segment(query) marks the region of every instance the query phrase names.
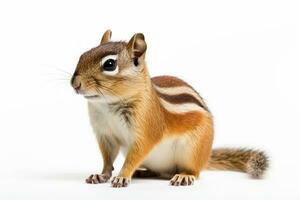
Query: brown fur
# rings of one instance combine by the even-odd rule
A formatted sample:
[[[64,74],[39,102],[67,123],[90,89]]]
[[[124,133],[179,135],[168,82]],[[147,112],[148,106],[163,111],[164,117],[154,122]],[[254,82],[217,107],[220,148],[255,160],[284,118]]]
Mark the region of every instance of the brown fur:
[[[176,95],[169,95],[163,94],[159,92],[157,92],[157,95],[167,101],[174,104],[190,103],[194,103],[200,106],[200,107],[204,107],[204,105],[194,97],[191,95],[183,93],[184,94]]]
[[[236,148],[220,148],[212,150],[212,155],[209,161],[208,169],[215,170],[227,170],[244,172],[249,174],[253,178],[261,178],[264,174],[269,165],[268,157],[266,156],[264,152],[256,150],[241,148],[240,149]]]
[[[107,30],[104,34],[101,41],[101,45],[88,51],[81,56],[71,82],[76,91],[80,86],[80,93],[84,95],[92,95],[98,97],[108,97],[113,96],[118,98],[110,104],[112,111],[122,116],[127,126],[133,130],[132,136],[134,139],[127,153],[124,164],[118,176],[113,179],[112,183],[114,187],[128,186],[127,185],[131,177],[154,147],[161,143],[161,142],[170,138],[178,138],[185,139],[188,143],[181,153],[185,155],[176,164],[176,171],[171,183],[175,185],[189,185],[190,181],[199,176],[200,172],[205,168],[212,169],[221,169],[243,171],[249,173],[253,177],[260,177],[267,167],[267,161],[264,153],[248,150],[222,149],[214,150],[211,156],[213,137],[214,133],[213,128],[213,119],[204,101],[200,102],[198,99],[203,100],[194,89],[185,82],[175,77],[165,76],[150,78],[145,61],[145,54],[147,47],[143,34],[135,34],[128,43],[124,42],[110,42],[111,31]],[[98,140],[99,146],[102,153],[104,164],[102,174],[111,176],[112,165],[120,146],[124,144],[116,138],[101,137],[99,135]],[[119,73],[113,76],[104,75],[100,65],[102,57],[113,54],[118,56]],[[197,110],[183,113],[174,113],[167,110],[160,102],[161,98],[173,104],[193,103],[205,109],[201,110]],[[162,88],[184,86],[190,87],[198,95],[197,98],[189,94],[169,95],[163,94],[155,90],[154,84]],[[98,175],[90,177],[87,182],[93,183],[100,179]],[[89,102],[89,109],[93,110],[94,106]]]
[[[152,82],[161,87],[173,87],[184,86],[189,85],[186,82],[178,78],[170,76],[156,76],[158,77],[154,77],[150,80],[152,80]]]
[[[197,104],[198,104],[202,107],[207,111],[210,112],[203,99],[199,94],[194,88],[184,81],[176,77],[164,75],[165,76],[158,76],[151,78],[152,83],[160,87],[173,87],[186,86],[192,89],[198,96],[202,101],[203,102],[199,102],[198,100]],[[183,98],[179,98],[183,101],[187,101],[186,100],[182,99],[187,97],[183,97]],[[157,92],[158,95],[161,95],[159,94],[161,93]],[[192,101],[194,101],[193,99]]]

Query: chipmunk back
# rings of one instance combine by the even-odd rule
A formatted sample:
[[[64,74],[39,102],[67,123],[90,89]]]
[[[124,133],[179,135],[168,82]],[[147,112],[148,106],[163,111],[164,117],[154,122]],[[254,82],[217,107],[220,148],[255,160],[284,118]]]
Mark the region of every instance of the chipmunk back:
[[[113,187],[126,187],[129,183],[132,176],[141,177],[165,177],[170,178],[170,185],[191,185],[204,169],[232,170],[246,172],[254,178],[258,178],[262,176],[268,165],[268,160],[263,152],[247,149],[220,149],[212,150],[213,137],[214,133],[212,116],[202,97],[189,85],[181,79],[170,76],[162,76],[150,78],[145,60],[145,55],[147,47],[143,33],[139,33],[134,35],[129,42],[110,42],[111,31],[107,30],[104,34],[99,46],[88,51],[81,56],[71,81],[72,85],[76,92],[82,95],[88,100],[89,116],[103,159],[104,166],[101,174],[93,174],[87,178],[85,182],[94,184],[107,182],[112,177],[113,163],[120,150],[125,155],[125,163],[117,176],[113,178],[111,182]]]

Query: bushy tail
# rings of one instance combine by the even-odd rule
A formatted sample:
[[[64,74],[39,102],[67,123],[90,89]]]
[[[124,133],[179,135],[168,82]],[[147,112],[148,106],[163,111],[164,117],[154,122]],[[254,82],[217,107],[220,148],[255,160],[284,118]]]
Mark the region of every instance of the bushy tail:
[[[248,174],[253,178],[261,178],[268,167],[269,166],[269,162],[268,158],[264,152],[256,150],[240,148],[219,148],[217,149],[213,149],[211,157],[208,165],[208,169],[213,170],[224,170],[237,171],[244,172]]]

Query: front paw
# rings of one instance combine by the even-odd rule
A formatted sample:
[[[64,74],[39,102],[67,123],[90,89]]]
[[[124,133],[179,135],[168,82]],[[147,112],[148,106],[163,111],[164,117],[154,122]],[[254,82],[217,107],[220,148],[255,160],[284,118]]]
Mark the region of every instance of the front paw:
[[[117,176],[113,178],[111,182],[112,186],[112,187],[116,187],[118,188],[123,187],[127,187],[130,181],[130,179],[125,177],[123,177]]]
[[[106,174],[94,174],[90,175],[86,180],[86,183],[90,184],[94,184],[105,183],[110,179],[110,175]]]

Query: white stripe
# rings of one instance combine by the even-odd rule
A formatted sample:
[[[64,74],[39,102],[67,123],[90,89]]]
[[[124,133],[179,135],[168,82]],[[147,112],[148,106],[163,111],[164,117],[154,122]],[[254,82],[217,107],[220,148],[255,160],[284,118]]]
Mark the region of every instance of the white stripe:
[[[170,112],[177,113],[183,113],[195,111],[199,111],[201,112],[205,111],[204,109],[196,104],[192,103],[175,104],[170,103],[166,101],[161,98],[159,98],[161,102],[163,107]]]
[[[153,85],[156,90],[161,93],[164,94],[173,96],[178,95],[185,93],[186,93],[193,96],[194,97],[203,105],[205,105],[205,104],[202,98],[191,88],[187,86],[169,87],[160,87],[154,84],[155,85]]]

